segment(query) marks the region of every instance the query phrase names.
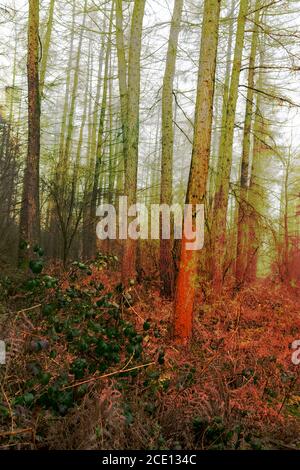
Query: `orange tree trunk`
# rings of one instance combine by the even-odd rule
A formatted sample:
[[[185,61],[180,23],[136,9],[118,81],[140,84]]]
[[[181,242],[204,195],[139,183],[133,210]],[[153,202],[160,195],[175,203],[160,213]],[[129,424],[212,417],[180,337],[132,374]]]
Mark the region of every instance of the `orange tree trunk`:
[[[205,0],[204,7],[199,65],[193,146],[192,157],[187,193],[186,202],[193,205],[203,203],[206,191],[208,172],[208,164],[210,153],[213,112],[213,102],[215,83],[216,59],[217,54],[220,7],[220,0]],[[198,251],[188,251],[185,236],[183,236],[181,247],[181,253],[175,300],[174,325],[174,337],[178,343],[186,344],[191,336],[193,317],[193,308],[197,277]],[[193,220],[195,220],[196,213],[193,209]]]

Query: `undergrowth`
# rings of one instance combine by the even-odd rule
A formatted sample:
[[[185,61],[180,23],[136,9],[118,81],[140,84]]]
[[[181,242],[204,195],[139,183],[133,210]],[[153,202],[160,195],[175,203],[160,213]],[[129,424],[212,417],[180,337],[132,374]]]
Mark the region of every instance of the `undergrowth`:
[[[117,257],[100,254],[93,264],[74,263],[66,274],[52,268],[45,269],[42,250],[37,246],[34,259],[30,261],[31,276],[2,277],[0,291],[2,308],[0,315],[1,338],[7,342],[7,363],[1,367],[0,426],[0,448],[15,449],[242,449],[299,448],[300,393],[297,367],[291,361],[290,343],[300,337],[299,299],[281,285],[266,281],[242,290],[234,296],[228,293],[216,303],[208,304],[199,299],[196,306],[193,342],[188,352],[175,345],[169,335],[173,304],[162,299],[154,287],[133,284],[127,290],[120,284]]]

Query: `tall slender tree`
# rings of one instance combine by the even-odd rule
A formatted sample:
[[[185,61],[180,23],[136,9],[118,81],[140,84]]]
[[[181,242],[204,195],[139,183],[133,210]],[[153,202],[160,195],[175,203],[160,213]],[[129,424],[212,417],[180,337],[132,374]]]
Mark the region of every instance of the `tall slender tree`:
[[[97,202],[99,187],[99,182],[101,166],[103,162],[104,142],[105,120],[107,112],[107,100],[109,80],[111,79],[109,76],[109,67],[111,52],[111,40],[113,17],[113,5],[110,16],[108,37],[105,55],[104,76],[103,80],[102,97],[99,119],[99,124],[98,131],[95,163],[93,183],[90,202],[89,204],[90,216],[90,223],[88,228],[89,232],[88,238],[90,245],[90,256],[93,257],[96,253],[96,226],[95,222]]]
[[[205,0],[204,5],[198,78],[194,133],[192,156],[186,200],[187,203],[195,205],[203,203],[207,187],[208,165],[210,153],[213,115],[213,103],[215,83],[216,58],[217,54],[220,10],[220,0]],[[192,330],[194,301],[197,282],[198,251],[187,250],[185,235],[183,237],[181,247],[180,264],[178,276],[175,303],[174,334],[177,341],[183,344],[187,343],[191,336]],[[196,214],[194,209],[193,214],[193,220],[195,220]]]
[[[223,272],[225,256],[226,240],[227,207],[228,203],[231,170],[233,149],[234,129],[240,75],[244,42],[246,18],[248,11],[248,0],[241,0],[237,24],[236,38],[233,63],[229,91],[226,107],[226,118],[222,128],[217,172],[216,191],[213,210],[213,228],[212,232],[213,248],[213,277],[215,290],[219,292],[221,288],[223,280]]]
[[[182,14],[183,4],[183,0],[175,0],[171,24],[166,61],[162,92],[162,144],[161,167],[161,185],[160,204],[172,205],[173,165],[173,147],[174,141],[173,118],[173,85],[175,73],[178,39]],[[172,238],[168,239],[160,238],[160,266],[161,288],[162,293],[167,297],[172,297],[174,286],[174,271],[172,251]]]
[[[28,243],[32,249],[34,244],[39,243],[40,237],[40,219],[39,196],[39,175],[40,153],[40,105],[39,82],[39,0],[29,0],[28,37],[27,60],[28,105],[28,140],[26,166],[24,175],[22,200],[20,218],[20,249],[24,241]],[[24,250],[20,250],[19,260],[22,261]]]
[[[70,106],[68,116],[68,123],[66,131],[66,137],[65,144],[61,161],[61,165],[60,170],[62,174],[61,180],[63,185],[66,180],[66,176],[68,172],[70,160],[70,156],[72,140],[74,129],[74,121],[75,115],[76,103],[78,96],[79,75],[80,71],[80,62],[82,51],[82,46],[86,21],[87,11],[87,0],[85,0],[84,6],[83,17],[78,44],[75,63],[74,69],[73,86],[71,95]]]
[[[264,60],[264,45],[260,45],[260,55],[258,80],[257,80],[255,97],[256,101],[255,108],[255,117],[253,127],[253,151],[249,185],[247,189],[247,201],[249,209],[248,217],[246,221],[247,225],[247,262],[245,276],[245,281],[252,281],[256,279],[257,273],[258,252],[261,240],[261,234],[259,221],[263,209],[265,205],[265,198],[263,180],[263,172],[265,164],[265,155],[269,151],[269,147],[266,141],[267,129],[267,124],[263,114],[262,104],[263,106],[262,96],[264,80],[263,72]]]
[[[87,160],[85,180],[84,195],[83,220],[83,256],[85,260],[91,258],[94,245],[93,238],[95,235],[93,229],[90,228],[94,226],[94,217],[91,218],[90,204],[95,174],[94,175],[97,155],[97,133],[99,122],[99,108],[102,79],[102,71],[104,59],[105,45],[105,35],[103,35],[100,48],[99,55],[96,92],[94,104],[90,118],[91,119],[90,126],[89,140]],[[103,28],[105,31],[106,23],[104,20]]]
[[[238,205],[237,209],[238,213],[237,217],[238,223],[236,257],[236,277],[237,285],[239,285],[243,282],[246,265],[246,261],[247,225],[246,221],[247,213],[247,202],[246,198],[247,194],[247,189],[249,181],[249,164],[250,156],[251,134],[253,119],[255,72],[255,68],[258,39],[258,33],[260,13],[259,4],[260,6],[260,0],[256,0],[255,5],[255,12],[253,20],[253,29],[249,62],[248,77],[248,85],[246,101],[245,121],[244,126],[242,153],[240,177],[240,189],[238,199]]]
[[[139,130],[139,113],[140,91],[140,62],[142,39],[142,29],[145,5],[145,0],[135,0],[132,16],[130,38],[128,66],[128,90],[127,113],[127,130],[128,148],[127,159],[125,162],[125,195],[127,196],[128,208],[136,202],[137,180],[138,158]],[[127,283],[129,279],[134,279],[136,276],[136,242],[128,237],[125,241],[122,262],[122,275],[123,283]]]
[[[47,22],[46,31],[43,43],[42,52],[42,56],[40,70],[40,94],[42,97],[45,83],[46,72],[47,66],[52,33],[54,12],[55,0],[50,0]]]
[[[117,49],[118,69],[119,97],[120,95],[121,115],[122,133],[123,143],[123,151],[124,161],[127,162],[128,144],[128,124],[127,120],[128,108],[128,98],[127,75],[127,67],[125,51],[125,44],[123,28],[123,0],[116,0],[116,45]]]

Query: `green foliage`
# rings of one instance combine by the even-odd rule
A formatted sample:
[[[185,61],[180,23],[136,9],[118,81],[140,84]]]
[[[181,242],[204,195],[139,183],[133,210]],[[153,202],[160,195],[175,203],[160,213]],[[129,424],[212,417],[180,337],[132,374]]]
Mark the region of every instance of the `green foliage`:
[[[74,374],[75,379],[82,379],[84,376],[88,366],[87,360],[82,358],[78,358],[71,363],[70,371],[73,375]]]
[[[113,268],[117,266],[119,262],[118,257],[115,255],[110,254],[106,254],[99,252],[98,252],[95,259],[92,264],[96,267],[99,268],[105,268],[109,267]]]
[[[20,240],[19,247],[20,251],[21,250],[29,249],[29,244],[24,240]]]
[[[44,255],[44,251],[43,248],[39,247],[41,246],[35,245],[33,249],[33,250],[37,255],[42,257]]]
[[[148,331],[151,327],[150,320],[148,319],[144,322],[143,327],[144,331]]]
[[[158,359],[158,363],[161,365],[165,364],[164,363],[164,351],[159,351]]]
[[[221,416],[215,416],[210,422],[199,416],[195,416],[192,422],[192,427],[194,435],[195,443],[200,441],[204,444],[206,448],[213,450],[222,450],[226,449],[230,442],[230,441],[235,440],[235,445],[236,449],[239,445],[240,435],[240,427],[236,426],[232,427],[233,428],[228,427]]]
[[[89,266],[79,262],[73,263],[70,275],[70,283],[67,288],[63,288],[57,279],[48,275],[42,275],[44,264],[41,258],[43,251],[37,246],[34,252],[40,257],[29,261],[29,265],[34,276],[26,280],[21,287],[25,292],[29,291],[36,301],[42,303],[41,311],[33,311],[31,315],[37,316],[36,321],[40,323],[39,337],[30,341],[27,351],[27,367],[30,377],[22,386],[15,401],[14,406],[20,405],[29,409],[40,406],[56,414],[65,415],[75,404],[80,402],[87,390],[83,387],[73,387],[74,382],[83,380],[95,373],[103,373],[111,368],[120,367],[130,359],[132,367],[135,359],[140,360],[143,353],[143,334],[136,330],[134,324],[122,318],[122,308],[116,300],[119,298],[119,290],[103,293],[104,285],[91,278],[89,285],[80,283],[80,275],[85,277],[92,274]],[[54,359],[59,353],[61,343],[68,348],[63,354],[67,357],[73,357],[72,362],[59,361],[60,369],[54,374],[43,367],[43,353]],[[137,375],[139,371],[134,371],[133,377]],[[131,420],[129,411],[127,421]],[[144,326],[144,331],[150,328]]]

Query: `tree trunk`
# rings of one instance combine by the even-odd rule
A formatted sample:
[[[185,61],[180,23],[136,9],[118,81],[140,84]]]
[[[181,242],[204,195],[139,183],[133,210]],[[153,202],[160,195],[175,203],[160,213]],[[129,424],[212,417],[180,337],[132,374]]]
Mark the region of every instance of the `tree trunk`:
[[[64,96],[64,103],[60,129],[58,149],[58,162],[57,167],[53,171],[53,189],[55,193],[59,192],[60,170],[62,166],[62,162],[65,144],[65,138],[68,112],[69,108],[69,100],[71,81],[71,75],[73,59],[75,28],[75,0],[73,0],[72,7],[72,21],[71,30],[70,49],[66,73],[66,86]],[[54,258],[57,258],[59,254],[58,233],[58,219],[55,206],[55,199],[57,194],[52,194],[49,200],[49,231],[50,243],[47,251],[50,256]]]
[[[236,0],[231,0],[230,12],[229,15],[228,36],[228,40],[226,45],[227,49],[226,56],[226,65],[224,83],[221,89],[222,94],[221,123],[221,138],[222,136],[222,131],[226,125],[227,105],[229,92],[230,78],[231,74],[232,54],[232,50],[234,30],[234,13]],[[219,159],[218,157],[215,165],[210,164],[213,168],[211,178],[209,184],[209,208],[211,213],[213,201],[213,197],[216,187],[216,182],[218,175],[218,163]],[[213,138],[213,143],[216,150],[216,156],[221,146],[220,138],[218,144]],[[217,114],[217,108],[219,103],[217,102],[215,105]],[[215,94],[217,95],[217,89]],[[217,125],[217,119],[216,122]]]
[[[161,170],[161,186],[160,203],[171,206],[172,202],[173,164],[173,146],[174,142],[173,121],[173,85],[175,72],[177,49],[183,5],[183,0],[175,0],[170,32],[166,62],[162,92],[162,147]],[[174,271],[172,251],[172,239],[163,239],[160,237],[160,268],[161,290],[163,295],[169,298],[173,297],[174,283]]]
[[[250,146],[251,138],[251,131],[253,119],[254,80],[255,78],[255,62],[257,50],[258,34],[260,12],[259,5],[261,0],[256,0],[255,6],[254,25],[254,29],[252,35],[251,51],[249,60],[248,87],[246,101],[245,121],[244,126],[242,154],[240,178],[240,187],[237,211],[238,228],[237,233],[236,262],[236,282],[239,287],[243,283],[246,265],[246,258],[247,254],[246,249],[247,226],[246,221],[248,208],[246,198],[247,194],[249,167]]]
[[[102,74],[104,50],[104,40],[105,36],[103,36],[99,57],[98,68],[98,77],[95,101],[92,114],[91,130],[89,138],[90,139],[89,146],[89,151],[87,165],[87,172],[84,191],[83,224],[83,259],[89,259],[92,255],[92,249],[91,247],[93,242],[91,238],[94,234],[90,233],[92,232],[90,225],[93,225],[93,221],[90,217],[90,204],[93,185],[96,158],[97,144],[97,133],[99,117],[99,107],[102,78]],[[103,23],[103,30],[107,26]]]
[[[129,52],[128,73],[128,103],[127,116],[128,132],[127,136],[128,140],[128,147],[127,160],[125,163],[125,193],[129,207],[136,202],[137,177],[138,159],[139,125],[139,111],[140,89],[140,60],[141,50],[142,28],[145,4],[145,0],[135,0],[132,17],[131,28]],[[122,264],[122,279],[124,284],[136,277],[136,242],[127,236],[124,245]]]
[[[66,137],[65,145],[61,161],[60,171],[62,176],[61,180],[62,184],[62,188],[58,189],[64,191],[64,185],[68,173],[71,147],[74,127],[74,120],[77,97],[78,97],[79,72],[80,66],[80,60],[82,51],[82,47],[83,37],[85,27],[86,19],[87,0],[85,0],[84,6],[83,19],[79,39],[74,72],[73,86],[70,105],[69,114],[69,118]]]
[[[118,68],[118,76],[119,90],[121,109],[121,120],[122,128],[123,146],[123,150],[124,162],[127,162],[128,146],[128,125],[127,121],[128,109],[128,99],[127,76],[127,66],[126,62],[125,49],[123,29],[123,19],[122,0],[116,0],[116,44],[117,48]]]
[[[53,20],[55,0],[50,0],[49,11],[48,16],[47,25],[42,51],[42,55],[40,71],[40,95],[43,96],[43,92],[45,83],[45,79],[47,66],[49,51],[50,44],[53,25]]]
[[[217,54],[220,7],[220,0],[205,0],[204,7],[198,79],[194,134],[192,157],[187,193],[186,202],[193,205],[203,203],[207,186],[208,166],[210,151],[213,114],[213,104],[215,81],[216,59]],[[198,251],[187,251],[185,236],[183,238],[181,248],[180,266],[178,275],[175,302],[174,335],[176,340],[182,344],[186,344],[191,336],[193,317],[193,308],[195,295],[198,260]]]
[[[89,257],[94,257],[96,254],[97,243],[96,232],[96,213],[99,184],[100,171],[102,162],[104,139],[104,133],[106,113],[107,102],[108,80],[110,80],[109,73],[109,65],[111,50],[111,38],[113,14],[113,6],[112,8],[109,29],[109,38],[107,44],[104,72],[102,96],[97,142],[97,143],[94,174],[92,190],[89,208],[89,214],[90,222],[88,226],[88,239],[90,254],[89,252]]]
[[[256,103],[255,118],[253,128],[253,153],[250,179],[249,186],[247,190],[247,200],[249,208],[249,215],[247,219],[247,264],[245,272],[245,281],[250,282],[255,281],[257,274],[257,270],[258,252],[260,244],[259,221],[259,209],[263,207],[265,198],[264,195],[262,180],[261,176],[263,172],[263,159],[264,153],[269,149],[265,147],[264,139],[265,137],[265,124],[261,107],[262,103],[261,96],[261,92],[256,92]],[[264,52],[260,51],[260,69],[257,86],[258,91],[262,89],[263,81],[263,73],[262,69],[264,61]]]
[[[231,73],[232,63],[232,51],[234,31],[234,13],[236,0],[231,0],[230,11],[227,18],[229,22],[228,27],[228,38],[226,46],[227,50],[226,55],[226,64],[224,81],[223,86],[220,87],[221,96],[220,96],[222,105],[221,106],[220,132],[215,131],[212,141],[212,154],[210,157],[210,177],[208,181],[207,216],[209,230],[205,234],[208,238],[209,244],[207,244],[203,255],[203,264],[207,266],[209,272],[213,273],[213,247],[212,232],[214,231],[213,218],[213,206],[216,189],[220,176],[220,157],[221,141],[224,136],[224,129],[226,124],[227,108]],[[215,121],[216,125],[218,125],[217,119],[218,105],[219,104],[218,99],[215,99]],[[215,98],[218,92],[218,87],[216,83]]]
[[[238,97],[238,90],[244,40],[246,17],[248,10],[248,0],[241,0],[237,26],[236,39],[233,63],[225,121],[222,125],[221,141],[220,145],[218,167],[218,178],[216,184],[216,193],[214,201],[212,233],[213,249],[213,282],[216,293],[220,292],[223,281],[223,272],[225,253],[227,211],[233,148],[234,127],[237,101]]]
[[[26,241],[32,249],[33,245],[39,243],[40,237],[40,220],[39,197],[39,171],[40,149],[40,107],[39,84],[39,69],[38,65],[39,57],[39,0],[29,0],[28,39],[27,66],[28,94],[28,141],[26,165],[24,177],[23,190],[20,219],[20,241]],[[19,256],[21,262],[23,258],[24,251],[20,250]]]
[[[289,236],[288,213],[288,204],[289,200],[288,198],[289,182],[291,159],[291,148],[290,148],[286,164],[284,180],[284,211],[283,216],[284,238],[283,264],[283,269],[285,281],[289,281],[290,277],[289,260]]]

